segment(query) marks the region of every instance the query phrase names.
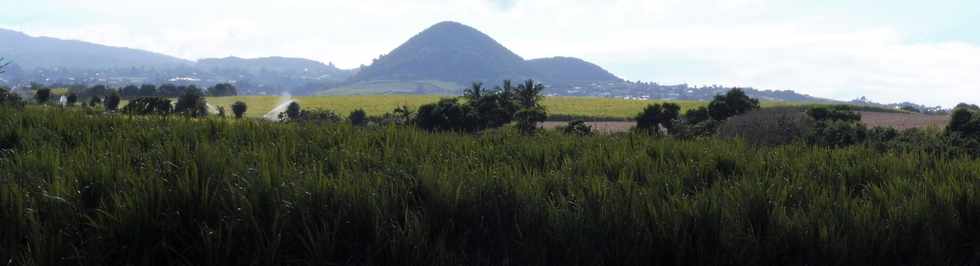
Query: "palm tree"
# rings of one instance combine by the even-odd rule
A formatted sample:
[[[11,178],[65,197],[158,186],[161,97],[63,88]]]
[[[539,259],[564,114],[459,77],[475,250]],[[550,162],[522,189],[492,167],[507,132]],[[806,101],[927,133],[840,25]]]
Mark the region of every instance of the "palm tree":
[[[466,89],[463,96],[471,102],[475,102],[482,98],[484,93],[483,84],[480,82],[473,82],[470,89]]]
[[[532,80],[527,80],[522,84],[518,86],[515,92],[515,97],[517,101],[521,108],[533,108],[538,107],[540,103],[540,99],[542,98],[541,93],[545,88],[543,84],[536,83]]]

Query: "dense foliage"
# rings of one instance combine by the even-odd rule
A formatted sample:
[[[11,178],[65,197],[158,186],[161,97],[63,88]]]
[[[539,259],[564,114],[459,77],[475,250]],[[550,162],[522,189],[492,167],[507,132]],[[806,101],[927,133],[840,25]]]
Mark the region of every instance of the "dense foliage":
[[[6,88],[0,87],[0,106],[3,106],[19,108],[25,105],[24,101],[21,96],[13,92]]]
[[[243,118],[248,109],[248,105],[245,102],[241,101],[236,101],[236,102],[232,104],[232,110],[236,118],[239,119]]]
[[[717,95],[708,106],[708,110],[709,116],[713,119],[721,121],[725,120],[730,117],[748,112],[754,110],[759,109],[759,100],[748,97],[743,90],[737,88],[729,91],[723,95]]]
[[[173,110],[177,113],[192,117],[204,117],[208,115],[208,109],[207,102],[203,94],[200,90],[188,90],[178,98]]]
[[[173,113],[174,109],[169,99],[158,97],[140,97],[129,102],[122,110],[123,113],[131,115],[167,115]]]
[[[0,108],[0,245],[0,261],[14,265],[671,265],[975,265],[980,259],[980,160],[942,156],[916,147],[903,152],[881,152],[865,145],[834,149],[793,144],[775,147],[749,146],[737,141],[711,139],[684,141],[635,135],[584,137],[548,133],[527,137],[500,130],[481,135],[432,133],[403,127],[352,127],[343,123],[321,126],[241,120],[178,120],[154,117],[96,116],[72,109],[34,108],[26,112]]]
[[[678,105],[671,103],[666,103],[662,104],[656,104],[650,105],[646,108],[635,118],[636,122],[636,129],[648,132],[659,132],[661,127],[668,131],[672,130],[676,121],[678,120],[680,112],[680,108]]]
[[[508,81],[504,81],[503,85],[492,90],[484,89],[482,83],[475,83],[465,91],[462,102],[459,98],[442,99],[437,102],[420,106],[416,118],[416,123],[420,128],[431,131],[445,131],[474,132],[501,127],[513,121],[516,122],[516,126],[523,134],[531,134],[538,130],[538,124],[547,118],[547,112],[541,104],[544,85],[528,80],[515,87]]]

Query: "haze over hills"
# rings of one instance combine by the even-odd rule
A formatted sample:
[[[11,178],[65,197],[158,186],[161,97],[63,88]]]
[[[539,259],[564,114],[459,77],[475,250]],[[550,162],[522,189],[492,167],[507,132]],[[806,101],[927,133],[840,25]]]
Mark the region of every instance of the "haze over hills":
[[[16,63],[19,67],[28,69],[41,67],[50,68],[56,67],[69,68],[100,68],[104,69],[113,68],[151,67],[156,68],[170,68],[194,63],[190,61],[157,53],[134,49],[108,46],[78,41],[57,39],[46,37],[32,37],[19,32],[0,29],[0,55]]]
[[[526,60],[479,30],[456,22],[441,22],[426,29],[368,66],[351,70],[340,69],[330,64],[299,58],[271,57],[248,59],[234,57],[203,59],[192,61],[141,50],[45,37],[33,37],[14,31],[0,30],[0,56],[14,62],[0,78],[0,86],[25,87],[34,82],[58,86],[75,85],[88,86],[98,84],[120,87],[131,84],[154,83],[194,84],[203,87],[224,82],[234,83],[243,94],[267,95],[288,92],[297,95],[320,94],[337,95],[362,94],[432,94],[455,95],[471,82],[483,82],[491,87],[504,79],[515,80],[534,79],[547,85],[546,95],[614,97],[644,99],[651,98],[674,99],[708,99],[728,88],[715,86],[702,88],[683,85],[662,86],[656,83],[627,82],[597,65],[578,58],[557,57]],[[746,89],[750,95],[764,99],[794,101],[828,101],[790,91],[765,91]]]

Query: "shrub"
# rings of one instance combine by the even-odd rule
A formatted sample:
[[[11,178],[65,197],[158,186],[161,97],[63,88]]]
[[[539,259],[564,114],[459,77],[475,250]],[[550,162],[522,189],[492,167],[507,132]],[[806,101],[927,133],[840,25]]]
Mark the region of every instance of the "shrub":
[[[837,105],[839,106],[825,107],[814,107],[807,110],[807,114],[816,121],[834,121],[855,122],[859,122],[861,119],[861,114],[854,112],[847,106]]]
[[[280,120],[285,121],[298,119],[301,115],[302,109],[299,103],[294,101],[290,103],[287,107],[286,111],[284,113],[280,113]]]
[[[560,131],[565,134],[584,136],[590,136],[594,134],[592,126],[581,120],[576,120],[568,123],[567,125],[560,128]]]
[[[130,101],[122,110],[123,113],[131,115],[167,115],[173,112],[173,107],[170,100],[162,97],[142,97]]]
[[[78,101],[78,96],[76,93],[72,92],[70,92],[67,96],[66,101],[67,105],[72,106],[74,106]]]
[[[416,124],[421,128],[430,131],[462,131],[473,132],[478,130],[477,124],[479,123],[470,106],[459,103],[457,99],[443,99],[435,103],[423,105],[420,107],[416,116]]]
[[[637,122],[636,127],[639,130],[650,133],[658,132],[661,126],[669,131],[674,128],[674,123],[678,118],[681,107],[673,103],[664,103],[662,104],[657,104],[649,105],[639,114],[635,118]]]
[[[701,107],[691,109],[686,112],[684,116],[687,124],[692,124],[690,125],[698,124],[707,120],[711,119],[707,107]]]
[[[807,143],[815,145],[838,148],[863,143],[867,135],[867,129],[863,124],[839,120],[831,120],[818,122],[813,131],[807,136]]]
[[[780,107],[761,109],[730,118],[723,122],[718,129],[718,135],[727,138],[741,138],[749,143],[759,145],[781,145],[793,143],[804,139],[815,128],[815,122],[800,108]]]
[[[107,111],[116,111],[121,101],[121,97],[119,92],[114,90],[109,93],[104,102],[104,106]]]
[[[290,122],[306,123],[323,124],[334,124],[341,123],[343,120],[339,115],[334,112],[330,110],[322,109],[304,109],[295,117],[289,119]]]
[[[51,95],[51,89],[45,88],[40,88],[35,91],[34,100],[39,104],[43,104],[47,103],[50,99]]]
[[[192,117],[206,117],[208,114],[208,109],[206,100],[200,90],[195,89],[188,90],[179,97],[174,107],[174,111],[181,114]]]
[[[969,107],[961,107],[954,110],[952,114],[946,130],[950,133],[957,133],[965,137],[976,138],[980,138],[980,111],[978,111]]]
[[[94,96],[90,98],[89,103],[88,102],[89,107],[96,107],[101,105],[102,104],[102,100],[101,98],[97,96]]]
[[[236,118],[239,119],[243,118],[248,108],[246,103],[242,101],[236,101],[232,106],[232,110]]]
[[[368,123],[368,121],[366,113],[363,109],[357,109],[353,111],[352,111],[348,117],[348,119],[353,126],[366,126]]]
[[[543,107],[536,107],[534,108],[524,108],[517,112],[514,116],[517,122],[517,126],[521,133],[526,134],[533,134],[537,129],[537,124],[544,121],[547,117],[547,114]]]
[[[759,100],[751,98],[746,95],[743,90],[737,88],[729,91],[724,95],[716,95],[714,99],[709,104],[708,111],[711,118],[721,121],[733,116],[741,114],[754,110],[759,109]]]
[[[23,100],[20,95],[16,94],[17,93],[12,92],[5,88],[0,88],[0,105],[7,106],[11,106],[17,108],[23,108],[24,104]]]
[[[672,136],[682,139],[689,139],[714,136],[717,132],[722,123],[722,122],[715,120],[709,119],[696,124],[685,123],[675,126],[674,132],[671,132]]]
[[[234,85],[227,83],[219,83],[212,87],[208,88],[207,92],[210,96],[219,97],[234,96],[238,95],[237,89]]]

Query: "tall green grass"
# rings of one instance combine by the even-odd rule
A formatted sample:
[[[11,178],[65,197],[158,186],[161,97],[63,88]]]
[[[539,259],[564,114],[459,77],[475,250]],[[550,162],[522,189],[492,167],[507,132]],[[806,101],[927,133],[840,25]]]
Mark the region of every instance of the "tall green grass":
[[[882,153],[866,148],[829,149],[792,145],[764,148],[715,139],[681,141],[634,135],[580,137],[546,134],[527,138],[505,130],[478,135],[432,134],[408,128],[365,128],[264,123],[259,121],[201,120],[93,115],[80,112],[35,109],[28,112],[0,110],[0,258],[0,264],[23,265],[788,265],[967,265],[980,263],[980,161],[946,158],[922,152]]]

